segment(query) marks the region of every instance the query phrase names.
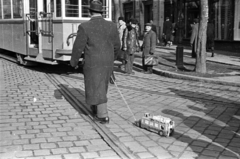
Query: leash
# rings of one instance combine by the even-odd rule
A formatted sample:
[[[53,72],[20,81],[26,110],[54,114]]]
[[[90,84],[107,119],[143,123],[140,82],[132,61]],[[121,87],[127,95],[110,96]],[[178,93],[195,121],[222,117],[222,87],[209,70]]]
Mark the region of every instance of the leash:
[[[120,94],[124,102],[132,115],[136,123],[136,121],[137,121],[134,114],[133,113],[131,109],[123,95],[116,83],[112,76],[109,78],[111,78],[116,88]]]

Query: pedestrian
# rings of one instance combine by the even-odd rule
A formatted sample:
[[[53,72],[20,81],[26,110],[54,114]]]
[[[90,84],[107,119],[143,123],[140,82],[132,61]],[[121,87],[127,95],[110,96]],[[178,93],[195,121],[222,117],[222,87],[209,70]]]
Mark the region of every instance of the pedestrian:
[[[156,26],[153,21],[154,20],[150,20],[151,26],[152,24],[152,29],[151,30],[155,32],[156,36],[157,35],[157,31]]]
[[[198,31],[199,25],[199,21],[196,17],[196,19],[194,19],[194,22],[192,26],[192,32],[190,42],[192,49],[192,58],[196,58],[197,44]]]
[[[165,39],[165,43],[166,47],[167,45],[171,46],[172,44],[171,38],[172,34],[173,27],[172,22],[171,23],[169,17],[166,17],[166,21],[164,22],[163,29],[163,35]]]
[[[155,50],[156,46],[156,34],[153,30],[152,32],[152,27],[151,23],[147,23],[145,26],[145,29],[146,31],[144,35],[142,47],[141,47],[143,51],[142,54],[143,54],[142,57],[143,72],[147,74],[152,74],[152,67],[154,66],[149,65],[145,65],[145,58],[150,55],[154,55]]]
[[[78,33],[72,49],[71,66],[77,68],[79,59],[84,51],[84,62],[83,69],[85,89],[85,94],[86,102],[90,107],[92,111],[94,116],[94,120],[103,124],[109,123],[109,120],[107,108],[107,93],[109,81],[111,75],[113,71],[114,62],[114,58],[118,53],[120,49],[120,41],[118,37],[118,33],[117,26],[112,22],[107,21],[102,17],[103,9],[102,3],[98,0],[95,0],[90,3],[89,11],[92,18],[88,21],[80,24],[78,28]]]
[[[123,17],[119,17],[118,20],[118,29],[119,35],[121,46],[122,48],[123,35],[124,31],[126,28],[126,23],[124,22],[124,18]]]
[[[123,51],[122,42],[123,44],[123,37],[124,31],[126,28],[126,22],[125,24],[124,19],[123,17],[119,17],[118,20],[118,28],[119,36],[121,45],[120,49],[121,47],[121,50],[119,54],[120,58],[119,58],[122,63],[120,66],[120,68],[122,71],[125,70],[126,60],[126,53],[127,52]]]
[[[181,17],[180,19],[179,17],[179,20],[176,24],[175,26],[176,40],[175,40],[177,44],[182,44],[182,40],[184,35],[184,24]]]
[[[136,19],[131,19],[129,23],[129,26],[125,29],[124,33],[123,42],[123,50],[126,51],[127,51],[126,56],[127,62],[125,68],[126,73],[129,74],[134,75],[133,69],[134,55],[136,51],[137,51],[139,47],[138,34],[136,29],[137,21]]]
[[[214,57],[214,42],[215,36],[214,25],[211,19],[208,23],[207,30],[207,44],[206,42],[207,46],[206,44],[207,47],[207,51],[211,51],[212,53],[211,57]]]
[[[151,30],[155,32],[156,36],[156,44],[160,42],[159,41],[157,37],[157,28],[153,21],[154,20],[150,20],[150,22],[152,25],[152,29]]]

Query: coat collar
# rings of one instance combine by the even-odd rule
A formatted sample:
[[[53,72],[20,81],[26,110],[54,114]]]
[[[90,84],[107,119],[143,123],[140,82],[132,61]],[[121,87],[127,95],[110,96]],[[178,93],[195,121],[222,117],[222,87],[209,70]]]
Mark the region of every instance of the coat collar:
[[[103,17],[101,16],[93,16],[93,18],[92,16],[90,20],[92,20],[103,19]]]

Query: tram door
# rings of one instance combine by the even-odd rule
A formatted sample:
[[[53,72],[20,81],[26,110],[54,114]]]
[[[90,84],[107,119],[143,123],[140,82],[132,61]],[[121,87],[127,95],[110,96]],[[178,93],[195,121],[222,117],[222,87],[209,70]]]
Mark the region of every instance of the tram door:
[[[51,4],[53,4],[53,0],[29,0],[29,14],[27,14],[28,23],[29,47],[29,55],[32,56],[39,56],[40,53],[42,58],[52,59],[53,57],[52,49],[53,47],[52,43],[53,39],[52,15],[51,8],[52,8]]]

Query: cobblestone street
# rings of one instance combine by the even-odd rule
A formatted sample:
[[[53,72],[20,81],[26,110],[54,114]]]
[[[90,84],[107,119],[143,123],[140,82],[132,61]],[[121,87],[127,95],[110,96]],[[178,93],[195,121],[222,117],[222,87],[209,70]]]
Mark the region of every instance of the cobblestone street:
[[[167,138],[150,131],[136,127],[133,123],[134,119],[124,102],[118,91],[114,85],[109,85],[108,100],[108,105],[110,120],[110,124],[102,126],[113,136],[118,139],[119,147],[125,147],[127,151],[131,152],[134,158],[145,159],[172,159],[176,158],[185,159],[240,159],[240,87],[213,84],[168,78],[153,74],[150,76],[137,71],[134,76],[128,76],[118,72],[116,73],[117,85],[126,99],[134,114],[136,119],[140,119],[144,113],[148,112],[155,115],[161,115],[172,118],[175,122],[176,126],[174,135]],[[57,88],[47,76],[45,72],[37,71],[32,68],[28,68],[22,67],[10,62],[0,59],[0,70],[1,74],[0,81],[1,85],[0,116],[0,159],[94,159],[118,159],[122,158],[116,150],[109,143],[108,139],[103,136],[93,124],[85,119],[89,114],[80,111],[73,107],[62,92],[61,88],[65,87],[68,91],[73,93],[76,99],[84,106],[86,106],[84,99],[84,86],[82,74],[73,74],[80,79],[64,77],[57,75],[52,75],[60,82]]]

